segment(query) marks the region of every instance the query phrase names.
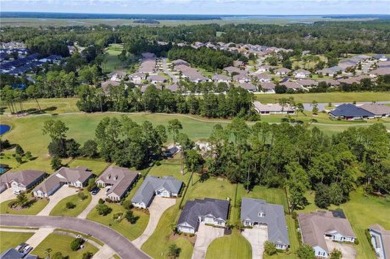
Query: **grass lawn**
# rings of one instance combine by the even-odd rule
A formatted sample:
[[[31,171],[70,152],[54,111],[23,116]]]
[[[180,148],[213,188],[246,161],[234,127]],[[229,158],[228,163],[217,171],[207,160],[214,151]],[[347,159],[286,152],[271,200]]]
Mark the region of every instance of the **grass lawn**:
[[[106,216],[102,216],[98,214],[96,209],[94,209],[88,214],[87,219],[95,221],[107,226],[108,226],[117,231],[126,237],[130,240],[134,240],[142,234],[146,227],[148,223],[149,219],[149,215],[139,210],[133,210],[135,216],[139,216],[138,221],[133,225],[131,224],[125,219],[120,220],[119,222],[113,219],[113,215],[120,212],[124,213],[125,209],[119,204],[107,203],[108,206],[112,208],[112,212]]]
[[[16,247],[18,245],[23,242],[27,241],[34,233],[11,232],[9,232],[1,231],[0,234],[0,241],[1,239],[0,246],[0,253],[1,253],[10,248]]]
[[[169,159],[167,160],[163,160],[159,166],[155,166],[149,171],[148,175],[161,177],[164,176],[172,176],[179,180],[183,181],[185,184],[189,181],[190,173],[181,174],[181,159]]]
[[[252,258],[252,249],[250,243],[242,236],[238,230],[233,230],[232,234],[224,236],[214,240],[209,246],[207,250],[206,259],[223,258],[235,258],[244,259],[248,258],[248,259]]]
[[[104,60],[102,64],[102,68],[104,73],[109,73],[113,71],[118,69],[123,68],[122,63],[117,56],[122,53],[121,52],[123,48],[123,45],[117,44],[111,44],[106,50],[105,54],[104,55]]]
[[[315,93],[293,94],[260,94],[256,95],[256,99],[262,102],[270,103],[275,102],[281,98],[285,98],[294,97],[295,102],[310,103],[314,100],[320,103],[337,102],[352,102],[354,101],[359,102],[368,101],[366,102],[377,101],[390,101],[390,93],[386,92],[331,92],[329,93]]]
[[[160,220],[156,229],[150,238],[143,244],[142,249],[144,251],[153,258],[157,259],[159,258],[163,259],[167,258],[168,249],[171,244],[175,244],[182,249],[179,258],[184,258],[186,259],[191,258],[193,251],[193,246],[190,241],[185,238],[184,235],[179,236],[176,238],[171,238],[172,229],[176,223],[179,216],[179,208],[177,204],[164,212]]]
[[[344,212],[350,222],[353,229],[359,241],[359,245],[355,246],[359,258],[366,259],[375,258],[375,255],[367,238],[364,231],[371,225],[376,223],[381,225],[386,229],[390,229],[390,221],[386,220],[390,212],[390,198],[382,198],[370,196],[366,196],[361,188],[358,189],[350,194],[350,201],[339,206]],[[305,212],[313,211],[319,208],[314,203],[314,193],[308,193],[307,198],[311,204],[305,208]],[[335,209],[339,207],[333,205],[328,209]]]
[[[52,210],[50,213],[51,216],[70,216],[75,217],[79,215],[88,205],[91,201],[91,195],[89,192],[85,191],[83,192],[87,195],[87,199],[83,200],[80,199],[77,194],[73,195],[61,200]],[[69,202],[71,202],[76,205],[76,207],[72,209],[67,209],[65,204]]]
[[[76,158],[69,163],[68,166],[74,168],[72,167],[82,166],[86,167],[90,170],[97,176],[98,176],[103,173],[103,172],[110,164],[104,161],[100,161],[96,159],[78,158]]]
[[[87,242],[84,243],[84,248],[77,251],[71,251],[70,245],[74,238],[70,236],[52,233],[43,240],[31,253],[37,255],[41,258],[45,258],[46,254],[46,249],[51,248],[52,250],[51,255],[53,255],[57,252],[61,252],[63,256],[67,256],[69,258],[83,258],[83,253],[90,252],[94,254],[99,250]]]
[[[15,200],[11,200],[3,202],[0,205],[0,214],[6,214],[25,215],[35,215],[39,213],[48,203],[48,200],[44,199],[37,199],[37,201],[30,206],[30,207],[18,210],[9,208],[8,204]]]
[[[41,109],[44,113],[49,114],[57,114],[67,112],[79,112],[79,110],[76,105],[78,98],[41,98],[43,99],[38,99],[38,102]],[[27,100],[22,103],[22,106],[23,110],[32,110],[36,109],[36,111],[40,111],[37,102],[34,100]],[[6,103],[4,103],[0,101],[0,106],[4,107],[5,109],[6,107],[5,112],[9,113],[10,111]],[[17,109],[19,112],[20,108],[19,105],[17,105]]]

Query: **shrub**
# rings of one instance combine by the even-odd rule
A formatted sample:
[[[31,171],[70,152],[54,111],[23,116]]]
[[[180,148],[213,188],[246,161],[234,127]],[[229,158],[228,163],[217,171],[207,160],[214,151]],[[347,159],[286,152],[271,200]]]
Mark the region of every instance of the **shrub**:
[[[304,245],[298,248],[300,249],[297,250],[297,254],[300,259],[315,259],[315,252],[313,248],[309,245]]]
[[[122,202],[122,206],[127,210],[129,210],[133,208],[133,206],[130,200],[125,200]]]
[[[101,197],[98,202],[98,204],[104,204],[105,202]]]
[[[112,210],[113,209],[109,207],[105,204],[100,204],[96,206],[96,210],[97,210],[99,215],[105,216],[111,213]]]
[[[355,237],[354,243],[355,245],[359,245],[359,240],[356,238]]]
[[[70,245],[72,251],[78,251],[76,250],[80,249],[81,246],[84,242],[85,241],[81,238],[77,238],[73,240]]]
[[[342,257],[342,252],[340,250],[334,249],[331,253],[330,255],[330,259],[341,259]]]
[[[120,218],[122,218],[120,217],[124,214],[121,212],[113,214],[113,219],[116,220]]]
[[[83,254],[82,259],[91,259],[93,257],[93,253],[89,252],[87,252]]]
[[[139,218],[138,216],[134,216],[133,212],[130,210],[128,210],[125,215],[125,217],[129,223],[134,224],[136,223]]]
[[[76,207],[76,204],[75,204],[71,202],[67,202],[66,204],[66,208],[68,209],[72,209]]]
[[[264,244],[264,251],[266,254],[271,256],[272,255],[276,254],[277,252],[275,244],[271,243],[273,242],[266,241]]]
[[[79,192],[78,195],[78,197],[82,200],[83,200],[87,199],[87,195],[83,192]]]

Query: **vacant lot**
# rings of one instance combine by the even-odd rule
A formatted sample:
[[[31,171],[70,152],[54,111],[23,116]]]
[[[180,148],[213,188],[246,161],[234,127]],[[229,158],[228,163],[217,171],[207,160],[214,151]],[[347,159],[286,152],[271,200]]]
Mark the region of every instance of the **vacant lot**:
[[[33,233],[12,232],[0,232],[0,241],[1,239],[0,246],[0,253],[1,253],[10,248],[16,247],[18,245],[23,242],[27,241],[33,234]]]
[[[55,233],[51,234],[38,245],[31,253],[37,255],[41,258],[46,258],[47,254],[46,250],[50,248],[53,251],[49,254],[53,255],[57,252],[61,252],[64,257],[82,259],[84,253],[89,252],[95,254],[98,250],[97,248],[88,243],[84,243],[84,248],[80,249],[77,251],[71,251],[70,245],[74,238],[69,236]]]

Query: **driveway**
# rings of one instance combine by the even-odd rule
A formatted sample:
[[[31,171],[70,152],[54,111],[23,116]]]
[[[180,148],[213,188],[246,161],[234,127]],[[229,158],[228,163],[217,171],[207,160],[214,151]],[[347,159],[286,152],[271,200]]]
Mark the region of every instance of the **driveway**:
[[[45,206],[43,210],[38,213],[37,216],[48,216],[53,208],[58,204],[58,202],[67,197],[72,195],[77,194],[78,189],[74,188],[71,188],[67,186],[63,186],[58,190],[57,190],[53,195],[49,196],[49,203]]]
[[[9,188],[7,189],[0,194],[0,203],[4,202],[5,201],[11,200],[16,198],[16,196],[13,192],[12,188]]]
[[[5,215],[3,213],[0,217],[0,225],[6,226],[31,227],[40,227],[38,228],[46,227],[61,228],[76,231],[96,238],[109,246],[123,259],[132,259],[141,258],[139,259],[150,258],[145,253],[138,249],[127,239],[124,236],[110,228],[98,223],[92,221],[69,217],[43,216]]]
[[[196,240],[192,257],[192,259],[202,259],[206,257],[206,255],[207,249],[213,240],[224,236],[224,229],[205,225],[205,224],[201,223],[198,230]]]
[[[99,259],[103,258],[108,259],[114,258],[115,253],[109,246],[105,245],[104,246],[100,248],[98,252],[92,257],[98,259]]]
[[[173,198],[169,198],[155,197],[151,205],[148,209],[149,209],[150,217],[148,224],[142,235],[133,241],[133,243],[136,247],[141,248],[141,247],[153,233],[155,230],[162,215],[168,208],[174,206],[177,200]]]
[[[98,202],[100,198],[104,200],[105,200],[106,196],[105,197],[106,190],[107,189],[103,188],[95,195],[92,195],[92,198],[90,203],[89,204],[77,217],[81,219],[86,219],[88,214],[98,205]]]
[[[177,83],[178,79],[177,78],[169,69],[167,64],[167,60],[166,58],[162,58],[162,69],[165,74],[166,74],[172,79],[173,83]]]
[[[268,231],[266,226],[255,226],[254,228],[250,229],[245,229],[242,233],[243,236],[248,240],[251,245],[252,249],[252,258],[255,259],[259,259],[263,258],[264,246],[264,242],[268,240]]]
[[[29,238],[25,243],[26,243],[34,248],[35,248],[49,235],[53,232],[55,228],[49,227],[43,227],[36,231],[34,235]]]
[[[353,244],[345,243],[340,243],[331,241],[326,239],[326,243],[330,252],[336,249],[340,250],[342,253],[342,258],[345,259],[355,259],[357,255],[356,251],[353,246]]]

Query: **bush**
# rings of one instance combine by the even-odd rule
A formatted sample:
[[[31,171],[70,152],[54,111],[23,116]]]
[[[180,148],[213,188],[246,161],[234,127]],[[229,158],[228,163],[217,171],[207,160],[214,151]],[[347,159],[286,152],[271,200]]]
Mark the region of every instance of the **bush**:
[[[341,259],[342,257],[342,252],[340,250],[334,249],[331,253],[330,255],[330,259]]]
[[[81,238],[77,238],[73,240],[70,245],[72,251],[78,251],[76,250],[80,249],[81,246],[84,242],[85,241]]]
[[[133,212],[130,210],[128,210],[125,215],[125,217],[129,223],[134,224],[136,223],[139,218],[138,216],[134,216]]]
[[[267,240],[264,244],[264,251],[267,255],[271,256],[277,253],[276,246],[272,242],[268,241]]]
[[[125,200],[122,202],[122,206],[127,210],[129,210],[133,208],[133,206],[130,200]]]
[[[356,238],[355,237],[354,243],[355,245],[359,245],[359,240]]]
[[[101,197],[98,202],[98,204],[104,204],[105,202]]]
[[[300,259],[315,259],[315,252],[313,248],[309,245],[304,245],[298,248],[300,249],[297,250],[297,254]]]
[[[72,209],[76,207],[76,204],[75,204],[71,202],[67,202],[66,204],[66,208],[68,209]]]
[[[99,215],[105,216],[111,213],[112,210],[113,209],[104,204],[100,204],[96,206],[96,210],[97,210]]]
[[[84,192],[80,192],[79,191],[78,196],[81,200],[84,200],[88,198],[86,194]]]
[[[87,252],[83,254],[82,259],[91,259],[93,257],[93,253],[89,252]]]
[[[123,213],[121,212],[113,214],[113,219],[116,220],[122,217]]]

